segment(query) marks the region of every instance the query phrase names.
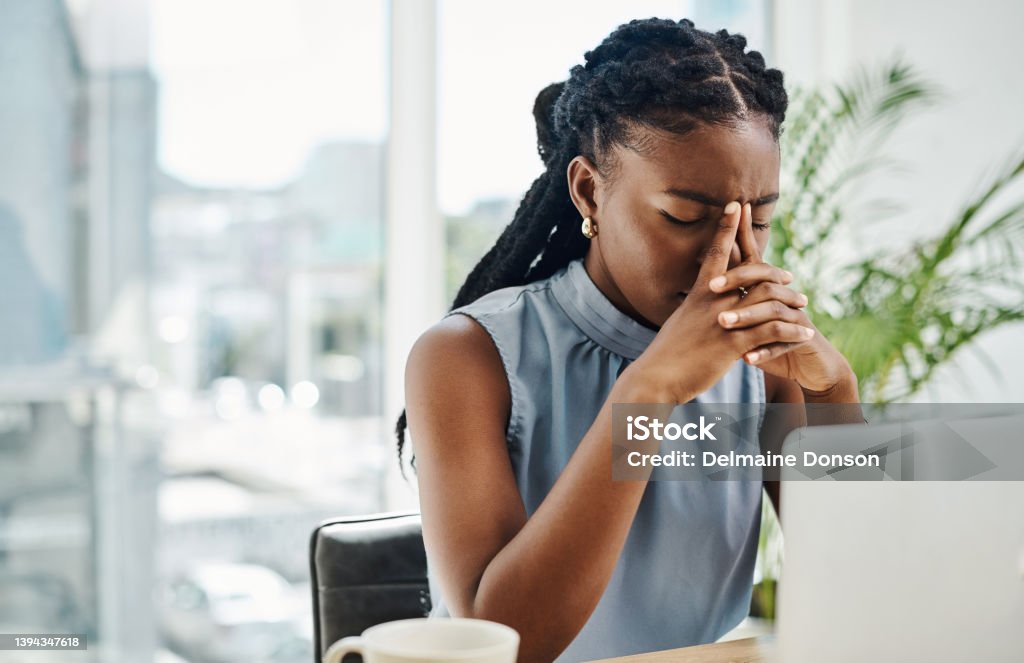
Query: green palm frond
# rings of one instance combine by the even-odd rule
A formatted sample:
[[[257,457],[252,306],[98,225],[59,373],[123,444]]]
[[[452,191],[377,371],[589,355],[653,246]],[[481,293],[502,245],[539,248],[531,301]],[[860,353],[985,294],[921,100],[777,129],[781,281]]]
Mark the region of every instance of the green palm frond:
[[[768,259],[796,273],[810,299],[809,313],[822,331],[847,357],[859,378],[865,400],[881,403],[909,397],[922,388],[937,371],[984,333],[1003,324],[1024,319],[1024,279],[1019,275],[1024,256],[1024,201],[1000,201],[1024,179],[1024,151],[1012,157],[931,237],[905,245],[858,253],[866,222],[853,223],[851,210],[863,201],[856,188],[865,175],[896,171],[902,164],[879,154],[891,132],[915,112],[930,106],[944,95],[899,59],[876,70],[861,68],[848,82],[817,90],[794,90],[788,124],[782,138],[782,189],[785,195],[776,208]],[[861,212],[875,218],[900,212],[894,204],[873,202],[879,209]]]

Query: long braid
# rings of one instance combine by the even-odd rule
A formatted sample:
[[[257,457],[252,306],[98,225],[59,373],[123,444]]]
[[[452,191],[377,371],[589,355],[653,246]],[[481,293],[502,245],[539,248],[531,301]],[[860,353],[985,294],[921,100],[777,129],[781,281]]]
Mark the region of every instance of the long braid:
[[[774,138],[779,139],[788,103],[781,70],[767,68],[759,51],[744,52],[748,41],[743,35],[722,30],[712,33],[696,29],[692,21],[650,18],[621,25],[593,50],[584,54],[585,64],[572,67],[568,81],[549,85],[539,93],[533,108],[537,128],[538,152],[546,168],[526,192],[511,221],[496,242],[471,271],[454,300],[452,310],[464,306],[497,289],[524,284],[549,277],[586,252],[589,243],[579,230],[579,215],[568,193],[567,166],[578,154],[586,157],[603,173],[615,170],[610,155],[612,145],[627,145],[643,152],[644,145],[634,129],[644,126],[683,135],[704,124],[734,126],[757,117],[766,120]],[[401,471],[407,419],[404,410],[396,423],[398,459]]]

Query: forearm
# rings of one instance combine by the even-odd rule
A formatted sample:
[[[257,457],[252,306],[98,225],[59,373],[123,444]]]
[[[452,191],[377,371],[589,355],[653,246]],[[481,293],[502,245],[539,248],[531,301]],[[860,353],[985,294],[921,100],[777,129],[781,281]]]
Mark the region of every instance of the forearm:
[[[521,661],[552,660],[577,636],[597,605],[613,573],[647,484],[647,480],[617,481],[612,479],[612,404],[618,402],[654,402],[657,396],[620,379],[557,481],[533,515],[485,568],[473,599],[470,616],[494,620],[512,626],[521,634]]]
[[[761,429],[760,440],[762,451],[772,453],[782,453],[784,440],[794,430],[802,427],[851,423],[863,424],[864,420],[859,400],[858,383],[855,375],[851,370],[848,376],[838,381],[829,389],[822,391],[809,390],[792,381],[784,382],[775,394],[773,402],[769,404],[767,413]],[[781,487],[779,481],[766,481],[764,487],[773,503],[781,525]]]

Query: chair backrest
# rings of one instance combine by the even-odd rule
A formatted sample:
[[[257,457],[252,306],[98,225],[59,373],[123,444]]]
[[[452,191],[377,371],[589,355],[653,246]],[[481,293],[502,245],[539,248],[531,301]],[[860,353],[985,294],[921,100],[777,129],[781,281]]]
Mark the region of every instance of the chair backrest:
[[[323,522],[313,532],[310,543],[310,555],[314,626],[314,650],[317,661],[332,643],[342,637],[357,635],[370,626],[387,621],[426,616],[431,609],[420,515],[413,512],[339,518]]]

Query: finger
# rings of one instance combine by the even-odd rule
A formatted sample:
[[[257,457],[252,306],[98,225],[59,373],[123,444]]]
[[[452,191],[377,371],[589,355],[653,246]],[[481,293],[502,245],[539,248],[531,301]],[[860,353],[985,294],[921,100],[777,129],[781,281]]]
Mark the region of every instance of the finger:
[[[793,276],[790,272],[764,262],[744,263],[729,270],[709,282],[709,287],[716,292],[726,292],[741,287],[749,289],[762,282],[770,282],[784,284],[792,282]]]
[[[773,343],[758,348],[747,353],[742,357],[748,364],[755,365],[778,357],[786,353],[803,345],[803,343]]]
[[[752,210],[750,203],[743,205],[743,213],[740,226],[738,230],[738,244],[741,256],[739,262],[752,262],[757,263],[762,262],[762,257],[753,231]]]
[[[736,330],[730,333],[737,335],[737,340],[743,346],[740,353],[745,354],[760,347],[774,343],[804,343],[813,338],[815,332],[812,328],[795,323],[777,320],[773,320],[746,329]]]
[[[738,202],[733,201],[726,206],[717,231],[711,243],[705,251],[702,265],[697,277],[695,285],[707,284],[712,278],[725,273],[728,265],[740,220],[741,207]]]
[[[720,312],[718,316],[719,324],[728,329],[736,329],[747,328],[774,320],[779,320],[805,325],[806,317],[802,312],[778,300],[770,300],[737,309]]]
[[[735,311],[739,308],[773,300],[777,300],[790,307],[797,309],[802,309],[808,305],[808,298],[802,293],[796,291],[785,285],[768,281],[763,281],[749,287],[747,296],[743,297],[735,306]]]
[[[730,255],[730,259],[727,266],[732,266],[741,264],[744,260],[742,252],[738,242],[734,242]],[[742,221],[741,226],[737,231],[738,236],[742,234]]]

